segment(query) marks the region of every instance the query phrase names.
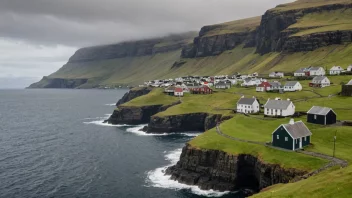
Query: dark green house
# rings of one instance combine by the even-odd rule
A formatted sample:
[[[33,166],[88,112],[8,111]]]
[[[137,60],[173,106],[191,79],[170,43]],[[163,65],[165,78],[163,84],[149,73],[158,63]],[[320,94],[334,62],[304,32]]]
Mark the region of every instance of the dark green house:
[[[300,149],[310,144],[311,138],[312,133],[310,131],[302,121],[295,122],[292,118],[289,123],[280,125],[272,134],[272,144],[273,146],[282,148],[290,150],[295,150]]]

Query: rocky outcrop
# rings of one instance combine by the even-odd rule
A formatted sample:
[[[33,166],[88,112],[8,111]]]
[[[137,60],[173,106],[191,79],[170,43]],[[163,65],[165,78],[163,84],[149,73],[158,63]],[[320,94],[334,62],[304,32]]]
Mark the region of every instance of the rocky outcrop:
[[[161,133],[182,132],[194,132],[205,131],[209,129],[214,128],[218,122],[223,120],[221,115],[216,114],[200,113],[192,113],[188,114],[175,115],[165,116],[153,116],[150,121],[148,127],[148,133]],[[225,117],[225,119],[230,119],[230,117]]]
[[[145,95],[151,92],[152,90],[152,88],[146,87],[144,88],[137,88],[129,90],[129,92],[125,93],[123,97],[116,103],[116,106],[118,106],[125,103],[130,101],[134,99],[135,98]]]
[[[29,86],[28,88],[65,88],[69,89],[78,88],[78,87],[83,85],[88,82],[88,79],[68,79],[58,78],[54,78],[42,77],[44,78],[40,81]]]
[[[142,124],[146,124],[150,122],[152,116],[169,108],[180,103],[178,100],[177,102],[167,105],[158,105],[142,106],[138,107],[134,106],[123,106],[121,105],[116,108],[113,113],[105,122],[105,123],[114,124],[112,125],[123,124],[135,125]]]
[[[230,50],[242,44],[246,47],[255,47],[256,43],[255,35],[257,34],[254,32],[256,31],[225,34],[216,35],[212,36],[203,36],[207,30],[203,30],[208,26],[202,28],[199,36],[195,38],[193,44],[186,45],[182,50],[181,57],[184,58],[190,58],[210,56],[214,56],[218,55],[227,50]]]
[[[166,171],[166,175],[171,175],[171,179],[176,180],[182,183],[190,185],[196,185],[205,190],[232,191],[240,189],[250,189],[255,192],[277,183],[287,183],[296,177],[306,174],[307,172],[295,169],[291,169],[283,168],[276,164],[271,164],[263,162],[256,157],[248,154],[233,155],[222,151],[216,150],[197,149],[187,144],[183,149],[179,160],[176,165],[169,167]]]
[[[114,110],[113,114],[104,122],[115,125],[120,124],[127,124],[132,125],[145,124],[149,122],[151,116],[159,112],[159,110],[162,105],[155,105],[151,106],[144,106],[140,107],[126,106],[120,106]]]
[[[302,36],[290,38],[290,36],[295,33],[295,30],[285,31],[288,27],[297,22],[297,20],[307,14],[316,12],[329,11],[348,8],[352,8],[352,4],[331,4],[322,6],[306,8],[302,9],[279,12],[275,10],[270,10],[265,13],[262,17],[261,23],[258,29],[256,43],[257,53],[264,54],[277,51],[277,52],[286,51],[292,52],[299,51],[308,51],[313,50],[319,47],[334,44],[340,44],[340,41],[345,40],[351,42],[351,40],[343,36],[337,31],[335,33],[329,32],[331,33],[314,34],[306,36],[300,37]],[[325,38],[329,37],[329,39]]]
[[[80,49],[69,59],[69,63],[83,62],[103,60],[120,58],[129,57],[143,56],[152,55],[159,53],[164,53],[181,49],[184,46],[188,44],[190,39],[191,41],[195,35],[194,31],[182,34],[168,36],[168,37],[152,39],[136,41],[127,42],[102,46],[88,47]]]

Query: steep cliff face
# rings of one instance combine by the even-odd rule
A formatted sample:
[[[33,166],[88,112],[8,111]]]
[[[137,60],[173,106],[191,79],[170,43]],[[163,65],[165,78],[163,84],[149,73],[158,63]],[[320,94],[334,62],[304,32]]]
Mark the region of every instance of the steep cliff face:
[[[183,33],[185,34],[174,35],[162,38],[153,39],[127,42],[115,44],[101,46],[89,47],[80,49],[69,59],[69,63],[83,62],[103,60],[120,58],[129,57],[133,57],[153,55],[159,53],[164,53],[177,50],[188,44],[193,37],[195,36],[195,32]]]
[[[124,95],[116,104],[116,106],[118,106],[122,104],[130,101],[134,99],[135,98],[145,95],[151,92],[152,89],[150,88],[144,87],[146,88],[138,88],[132,89],[128,92],[124,94]]]
[[[192,58],[199,57],[214,56],[218,55],[227,50],[231,50],[238,46],[243,44],[246,47],[255,47],[256,43],[256,29],[259,25],[260,17],[252,18],[230,22],[222,24],[207,26],[202,27],[199,33],[199,36],[194,39],[193,43],[185,46],[182,51],[181,56],[183,58]]]
[[[261,161],[256,157],[247,154],[233,155],[221,151],[215,150],[197,149],[187,144],[183,149],[179,160],[177,164],[167,169],[165,174],[171,175],[171,179],[176,180],[182,183],[190,185],[196,185],[204,190],[233,191],[239,189],[250,189],[257,193],[261,189],[277,183],[287,183],[294,178],[306,174],[306,172],[294,169],[284,169],[278,165],[265,163]]]
[[[71,79],[53,78],[43,77],[43,78],[40,82],[32,84],[27,88],[68,88],[70,89],[77,88],[82,85],[83,85],[88,82],[88,79]]]
[[[343,9],[352,9],[352,4],[341,3],[341,4],[335,3],[337,4],[331,4],[314,7],[286,10],[288,11],[279,11],[275,9],[267,11],[262,17],[261,23],[258,29],[256,42],[257,52],[263,54],[278,51],[276,52],[286,51],[290,52],[305,51],[311,51],[320,47],[335,44],[340,44],[343,42],[352,42],[350,35],[350,31],[340,32],[339,30],[327,31],[320,33],[309,33],[305,35],[294,36],[301,28],[291,29],[287,29],[292,25],[298,22],[298,20],[306,15],[313,13],[328,12]],[[313,25],[310,27],[305,27],[302,29],[313,28],[311,29],[318,28]]]

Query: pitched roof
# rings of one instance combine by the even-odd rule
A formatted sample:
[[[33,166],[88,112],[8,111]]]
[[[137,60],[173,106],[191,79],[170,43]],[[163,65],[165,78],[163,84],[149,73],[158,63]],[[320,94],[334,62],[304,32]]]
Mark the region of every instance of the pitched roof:
[[[281,83],[279,82],[270,82],[270,85],[273,87],[280,87],[281,85]]]
[[[305,72],[304,69],[306,68],[301,68],[297,70],[296,69],[295,73],[304,73]]]
[[[175,90],[175,86],[169,86],[171,87],[167,87],[166,90],[169,91],[174,91]]]
[[[294,86],[299,82],[297,81],[290,81],[286,82],[284,86]]]
[[[240,99],[237,104],[252,105],[256,100],[256,98],[240,98]]]
[[[313,81],[321,81],[325,79],[326,78],[328,77],[325,76],[317,76],[313,78]]]
[[[280,109],[284,110],[287,109],[292,102],[293,101],[285,100],[275,100],[269,99],[265,105],[264,104],[264,108],[275,109]]]
[[[325,115],[329,113],[331,110],[332,112],[332,109],[327,107],[314,106],[306,113],[310,114]]]
[[[257,86],[260,87],[270,86],[272,85],[268,82],[263,82],[259,85]]]
[[[316,71],[320,69],[322,67],[311,67],[310,66],[309,71]]]
[[[329,70],[345,70],[340,66],[334,66]]]
[[[220,82],[215,85],[216,86],[226,86],[226,83],[224,82]]]
[[[293,124],[283,124],[283,125],[289,134],[295,139],[308,136],[310,136],[313,134],[310,131],[302,121],[298,121]]]
[[[352,85],[352,79],[346,84],[347,85]]]

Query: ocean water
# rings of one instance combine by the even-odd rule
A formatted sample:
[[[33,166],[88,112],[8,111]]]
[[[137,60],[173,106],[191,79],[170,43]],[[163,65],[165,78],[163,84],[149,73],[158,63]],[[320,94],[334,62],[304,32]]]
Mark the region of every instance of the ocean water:
[[[113,112],[114,104],[128,90],[0,90],[0,197],[8,198],[17,197],[107,197],[130,198],[153,197],[188,198],[207,197],[235,197],[235,194],[210,191],[203,191],[196,187],[184,185],[170,180],[168,176],[164,176],[163,171],[168,166],[177,162],[183,146],[188,141],[198,134],[187,133],[179,134],[146,134],[138,130],[144,125],[134,126],[113,126],[101,123]]]

